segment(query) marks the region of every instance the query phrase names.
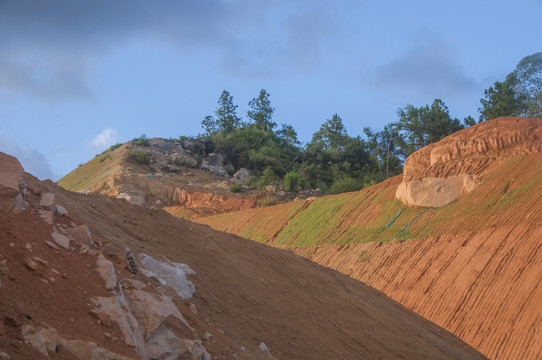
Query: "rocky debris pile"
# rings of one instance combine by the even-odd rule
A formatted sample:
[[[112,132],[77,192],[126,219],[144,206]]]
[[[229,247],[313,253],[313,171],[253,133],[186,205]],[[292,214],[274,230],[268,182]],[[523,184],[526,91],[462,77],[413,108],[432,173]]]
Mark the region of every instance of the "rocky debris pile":
[[[505,159],[515,156],[542,152],[542,119],[532,118],[500,118],[481,123],[453,134],[438,142],[425,147],[415,152],[405,161],[403,179],[396,192],[396,198],[409,206],[441,207],[457,200],[470,192],[482,182],[492,167]]]
[[[0,153],[0,188],[5,204],[9,199],[13,204],[0,210],[4,223],[17,221],[17,216],[22,216],[44,234],[50,234],[44,239],[32,239],[29,232],[23,245],[18,243],[19,236],[9,230],[0,257],[0,286],[5,297],[17,290],[22,276],[30,276],[40,281],[34,289],[39,295],[41,287],[50,286],[42,291],[59,293],[74,291],[63,287],[62,279],[70,279],[78,273],[86,274],[93,264],[102,281],[102,291],[95,291],[96,287],[78,288],[77,295],[73,294],[71,302],[76,303],[82,297],[86,297],[87,307],[69,310],[72,317],[62,320],[68,324],[75,321],[75,317],[89,312],[97,320],[98,333],[102,333],[103,339],[88,336],[78,338],[66,332],[63,328],[45,321],[38,320],[40,314],[25,315],[23,324],[14,320],[19,330],[18,336],[24,344],[48,358],[55,358],[60,350],[64,354],[62,358],[85,360],[178,359],[210,360],[211,358],[197,332],[185,319],[171,297],[151,285],[150,278],[144,276],[145,270],[158,279],[162,285],[170,286],[181,296],[187,299],[195,292],[194,285],[186,279],[186,274],[193,273],[188,266],[169,262],[161,263],[142,253],[142,274],[138,279],[134,278],[135,260],[131,251],[132,258],[122,263],[129,271],[124,273],[117,268],[111,259],[119,258],[113,254],[105,254],[101,240],[93,238],[87,226],[71,216],[66,207],[60,204],[54,193],[34,189],[29,191],[21,178],[22,168],[15,158]],[[31,273],[15,273],[18,258],[22,258],[21,264]],[[0,303],[2,310],[7,300],[17,303],[23,299],[4,298]],[[51,298],[46,299],[55,303],[58,312],[64,304]],[[125,346],[123,351],[118,345],[121,338]],[[10,354],[2,351],[3,358],[10,359]],[[85,275],[85,282],[90,281],[91,275]],[[106,343],[116,344],[112,349]],[[9,256],[14,250],[18,255]],[[18,358],[19,349],[14,355]]]
[[[152,167],[161,169],[165,172],[178,173],[183,171],[182,166],[190,168],[197,168],[208,171],[212,174],[227,179],[230,177],[229,173],[233,172],[235,168],[230,164],[225,164],[225,156],[221,153],[211,152],[207,152],[209,145],[203,141],[195,140],[181,140],[171,139],[153,138],[149,140],[150,147],[131,145],[139,149],[147,151],[150,155]]]

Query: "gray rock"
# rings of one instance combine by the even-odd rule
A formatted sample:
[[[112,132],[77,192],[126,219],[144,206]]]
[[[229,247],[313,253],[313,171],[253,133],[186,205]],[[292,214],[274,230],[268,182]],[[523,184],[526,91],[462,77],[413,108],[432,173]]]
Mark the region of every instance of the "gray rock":
[[[219,167],[222,167],[224,162],[224,155],[220,153],[210,153],[210,154],[202,160],[206,161],[211,165]]]
[[[53,204],[55,197],[55,195],[51,193],[45,193],[43,194],[42,194],[39,205],[43,207],[49,207]]]
[[[225,165],[224,168],[228,173],[230,173],[234,171],[234,169],[233,165],[229,164],[227,165]]]
[[[141,206],[145,204],[145,199],[141,196],[133,194],[130,194],[122,192],[118,194],[117,198],[128,200],[127,201],[132,204]]]
[[[282,197],[286,195],[285,191],[284,190],[280,190],[274,194],[278,197]]]
[[[164,139],[160,138],[153,138],[151,139],[150,140],[150,144],[151,146],[163,151],[168,152],[172,151],[175,147],[175,143],[172,141],[168,141]]]
[[[55,231],[51,235],[54,241],[61,246],[67,250],[71,249],[70,248],[70,242],[69,238],[64,235],[59,233]]]
[[[23,195],[22,193],[18,193],[12,206],[12,211],[16,213],[23,211],[24,211],[29,204],[23,199]]]
[[[250,175],[247,169],[246,168],[242,168],[236,172],[233,176],[236,180],[242,183],[245,183],[245,185],[250,177]]]
[[[209,162],[208,163],[205,159],[204,162],[203,160],[200,166],[200,168],[206,170],[210,170],[211,168]]]
[[[64,216],[68,215],[68,212],[63,206],[54,204],[52,205],[51,206],[51,210],[55,216]]]
[[[209,172],[212,174],[226,178],[226,179],[229,178],[229,175],[226,170],[222,167],[216,166],[212,166],[211,164]]]
[[[195,140],[184,140],[182,144],[183,148],[189,151],[194,154],[205,155],[205,144],[199,141]]]

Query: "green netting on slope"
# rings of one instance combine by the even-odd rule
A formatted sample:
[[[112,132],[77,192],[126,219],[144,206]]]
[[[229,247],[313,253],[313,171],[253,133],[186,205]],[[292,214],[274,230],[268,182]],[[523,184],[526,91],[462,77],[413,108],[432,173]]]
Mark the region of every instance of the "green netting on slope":
[[[397,219],[404,209],[403,207],[402,209],[400,209],[398,213],[391,219],[390,219],[389,223],[382,228],[376,233],[380,233],[392,225],[395,220]]]

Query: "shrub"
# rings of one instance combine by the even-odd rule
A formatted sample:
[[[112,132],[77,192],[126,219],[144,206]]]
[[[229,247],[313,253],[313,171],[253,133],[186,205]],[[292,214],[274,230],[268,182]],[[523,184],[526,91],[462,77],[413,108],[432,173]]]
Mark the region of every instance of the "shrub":
[[[267,206],[271,206],[276,205],[279,203],[278,199],[273,197],[274,198],[265,198],[260,201],[260,205],[264,207]]]
[[[256,178],[251,176],[247,180],[247,186],[254,188],[257,187],[258,183],[257,179]]]
[[[137,150],[133,150],[131,153],[132,156],[140,163],[145,164],[149,164],[150,162],[150,155],[146,150],[142,150],[138,151]]]
[[[140,137],[136,138],[135,138],[131,141],[137,145],[142,146],[148,147],[149,145],[150,147],[150,142],[148,138],[147,138],[145,134],[142,134]]]
[[[300,187],[300,175],[295,172],[288,172],[284,177],[284,182],[283,186],[285,191],[299,191]]]
[[[120,147],[121,145],[122,147],[122,143],[117,143],[113,145],[108,149],[111,151],[112,151]]]
[[[238,193],[242,191],[242,185],[240,184],[236,184],[230,187],[230,192],[234,193]]]
[[[278,179],[271,167],[267,167],[264,171],[257,184],[258,189],[264,189],[265,187],[273,182],[277,181]]]
[[[335,194],[337,194],[347,192],[361,190],[359,189],[363,188],[363,184],[361,180],[348,177],[335,181],[332,185],[330,189],[330,193]]]

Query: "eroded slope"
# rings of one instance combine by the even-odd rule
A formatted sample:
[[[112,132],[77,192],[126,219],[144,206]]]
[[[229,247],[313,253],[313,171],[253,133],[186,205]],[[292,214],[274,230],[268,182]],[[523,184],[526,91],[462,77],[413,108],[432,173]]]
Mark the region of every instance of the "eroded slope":
[[[515,141],[486,140],[489,158],[482,159],[483,149],[476,149],[476,156],[465,150],[462,157],[452,160],[442,156],[434,164],[435,173],[416,165],[418,179],[466,174],[478,176],[476,186],[446,206],[435,208],[410,207],[395,198],[396,191],[405,178],[397,177],[359,192],[323,198],[310,202],[285,204],[280,206],[219,215],[199,220],[218,229],[242,235],[273,246],[283,247],[373,286],[428,319],[451,331],[491,358],[502,359],[537,359],[542,357],[541,343],[542,293],[539,289],[542,263],[539,259],[542,243],[542,158],[539,134],[542,127],[542,119],[514,119],[493,120],[462,131],[443,141],[444,148],[453,148],[449,139],[477,139],[473,134],[488,133]],[[521,137],[505,133],[506,121],[510,121],[512,134],[521,129]],[[462,169],[461,164],[478,164],[479,168],[468,166]],[[498,131],[490,130],[495,125]]]
[[[142,353],[163,350],[152,345],[154,336],[172,342],[171,332],[187,346],[182,358],[199,359],[215,358],[306,359],[398,359],[482,359],[481,355],[452,335],[401,306],[381,293],[335,271],[324,268],[284,250],[275,249],[176,218],[162,211],[134,205],[121,200],[95,194],[85,195],[66,191],[49,182],[41,182],[25,173],[21,182],[27,186],[20,192],[22,202],[15,212],[1,208],[2,257],[0,313],[2,330],[0,344],[12,359],[44,359],[46,354],[55,359],[117,359],[145,358]],[[190,266],[196,273],[189,277],[197,290],[189,302],[175,296],[168,287],[138,273],[134,279],[127,270],[132,262],[125,260],[124,250],[128,245],[136,256],[142,253]],[[112,290],[119,301],[128,300],[120,315],[133,314],[137,322],[122,323],[109,316],[105,307],[93,312],[93,298],[111,298]],[[94,239],[85,250],[77,239],[70,237],[70,229],[77,229],[84,222]],[[142,332],[144,349],[130,344],[121,324]],[[57,243],[56,249],[45,242],[52,232],[64,233],[69,241]],[[153,317],[141,317],[143,298],[150,301]],[[27,335],[45,336],[45,342],[30,341]],[[46,208],[52,206],[43,199],[53,201],[57,212],[49,214]],[[94,266],[100,262],[106,266],[96,273]],[[261,351],[263,341],[271,352]],[[89,241],[88,233],[83,232],[82,237]],[[106,305],[109,300],[95,300]],[[209,354],[202,353],[202,345]]]

